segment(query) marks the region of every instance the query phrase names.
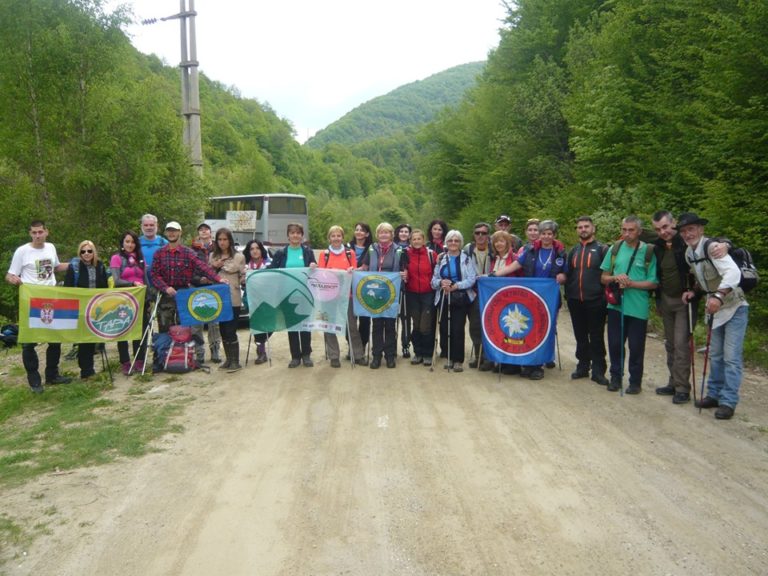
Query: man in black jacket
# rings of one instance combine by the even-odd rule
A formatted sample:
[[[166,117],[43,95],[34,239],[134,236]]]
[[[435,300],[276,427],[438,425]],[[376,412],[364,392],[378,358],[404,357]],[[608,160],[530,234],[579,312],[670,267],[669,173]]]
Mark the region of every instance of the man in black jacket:
[[[591,379],[598,384],[607,385],[606,372],[606,351],[604,338],[606,319],[606,305],[600,267],[608,247],[595,240],[596,228],[590,216],[582,216],[577,219],[576,228],[580,242],[569,251],[565,292],[576,341],[577,368],[571,375],[572,379],[587,378],[591,374]]]

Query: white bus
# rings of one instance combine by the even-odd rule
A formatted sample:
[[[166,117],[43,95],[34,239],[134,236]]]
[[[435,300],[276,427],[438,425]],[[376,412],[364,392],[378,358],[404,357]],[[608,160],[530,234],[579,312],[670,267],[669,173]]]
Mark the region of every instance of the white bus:
[[[254,194],[213,197],[209,199],[204,221],[210,226],[214,234],[219,228],[226,227],[232,230],[236,244],[241,248],[251,239],[261,240],[266,246],[282,246],[287,245],[286,225],[292,222],[301,223],[305,232],[305,240],[309,239],[308,214],[308,206],[306,197],[302,195],[278,193],[274,194]]]

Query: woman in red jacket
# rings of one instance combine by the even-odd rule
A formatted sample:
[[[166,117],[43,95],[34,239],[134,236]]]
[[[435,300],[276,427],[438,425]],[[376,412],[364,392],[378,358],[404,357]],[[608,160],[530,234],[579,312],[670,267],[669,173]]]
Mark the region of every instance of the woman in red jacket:
[[[426,246],[424,233],[418,229],[414,229],[411,234],[410,245],[406,250],[407,259],[405,293],[406,308],[412,324],[411,340],[414,348],[414,354],[410,364],[423,364],[431,367],[434,345],[435,329],[435,322],[434,291],[431,286],[431,280],[438,255],[430,248]]]

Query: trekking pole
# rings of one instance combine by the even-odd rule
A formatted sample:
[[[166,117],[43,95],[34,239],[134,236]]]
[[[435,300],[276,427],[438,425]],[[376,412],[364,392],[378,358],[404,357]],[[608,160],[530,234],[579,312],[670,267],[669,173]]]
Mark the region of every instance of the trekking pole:
[[[252,338],[251,337],[250,331],[249,329],[248,347],[247,345],[246,355],[244,363],[245,366],[247,366],[249,360],[249,356]],[[255,335],[253,335],[254,337],[255,339]]]
[[[558,366],[559,370],[562,371],[561,357],[560,353],[559,338],[559,334],[556,326],[555,326],[556,348],[557,352]]]
[[[351,331],[350,323],[347,321],[347,337],[349,344],[349,355],[352,368],[353,370],[355,367],[355,360],[353,342]]]
[[[146,350],[149,346],[149,335],[151,334],[153,325],[157,312],[161,296],[157,295],[155,301],[152,312],[148,321],[137,350],[131,363],[128,374],[132,374],[135,363],[142,349],[142,346],[145,346],[145,361],[143,362],[141,375],[144,375],[146,368]]]
[[[444,293],[440,296],[440,304],[439,308],[434,341],[432,358],[432,362],[430,366],[430,372],[434,372],[434,366],[436,359],[436,355],[438,347],[438,341],[440,325],[442,317],[444,305],[445,300]]]
[[[407,352],[410,346],[411,342],[410,317],[409,319],[407,308],[407,295],[403,294],[402,298],[403,310],[403,335],[405,340],[405,344],[403,347],[403,352]]]
[[[695,369],[695,345],[694,326],[692,304],[689,299],[688,304],[689,337],[689,348],[691,367],[691,387],[695,404],[697,400]]]
[[[447,320],[447,364],[445,368],[450,371],[452,370],[451,353],[451,292],[447,292],[448,301]]]
[[[620,396],[624,397],[624,387],[623,383],[624,369],[625,333],[624,335],[624,298],[622,293],[620,305],[620,346],[621,344],[620,353]]]
[[[703,401],[705,394],[705,380],[707,369],[713,325],[714,315],[710,314],[707,320],[707,335],[702,377],[700,393],[700,397]],[[699,409],[699,413],[701,413],[702,408],[700,402]]]

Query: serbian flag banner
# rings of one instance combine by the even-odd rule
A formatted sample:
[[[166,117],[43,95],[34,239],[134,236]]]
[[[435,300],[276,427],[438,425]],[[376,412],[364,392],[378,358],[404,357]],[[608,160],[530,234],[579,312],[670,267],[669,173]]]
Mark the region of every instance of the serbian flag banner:
[[[289,268],[287,269],[262,269],[249,272],[246,278],[246,291],[249,309],[249,325],[252,333],[262,333],[278,331],[315,331],[342,334],[346,332],[351,276],[347,271],[330,269],[310,268]]]
[[[493,362],[520,365],[540,365],[554,360],[557,312],[559,304],[559,287],[556,281],[550,278],[512,278],[480,277],[477,284],[479,294],[484,358]]]
[[[19,343],[53,342],[92,343],[121,340],[141,340],[145,291],[144,287],[113,289],[90,289],[22,284],[19,293]]]
[[[190,288],[178,290],[176,294],[176,301],[180,324],[184,326],[230,321],[233,317],[230,286],[225,284],[215,284],[202,287]]]
[[[402,284],[399,272],[372,272],[354,271],[353,276],[353,286],[352,290],[353,306],[353,311],[356,316],[360,316],[376,318],[398,318],[400,290]]]

